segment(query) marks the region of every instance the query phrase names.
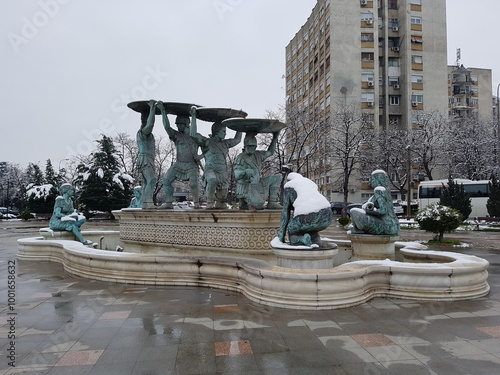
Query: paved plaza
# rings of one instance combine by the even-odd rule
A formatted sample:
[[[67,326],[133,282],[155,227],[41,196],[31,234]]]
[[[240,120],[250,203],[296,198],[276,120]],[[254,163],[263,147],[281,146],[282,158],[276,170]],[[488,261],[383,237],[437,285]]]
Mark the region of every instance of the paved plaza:
[[[476,300],[451,302],[420,302],[408,300],[377,298],[357,307],[319,312],[281,309],[259,305],[234,292],[207,288],[169,287],[112,284],[84,279],[64,272],[61,264],[20,260],[16,258],[18,238],[37,236],[41,224],[36,222],[2,221],[0,225],[0,331],[0,374],[93,374],[97,375],[160,374],[307,374],[398,375],[407,374],[469,375],[500,374],[500,233],[482,232],[459,233],[452,235],[472,245],[451,250],[481,257],[490,261],[489,275],[490,295]],[[402,240],[429,239],[430,234],[415,230],[400,232]],[[330,237],[343,236],[339,230],[332,228],[327,232]],[[101,228],[105,224],[86,223],[86,230]]]

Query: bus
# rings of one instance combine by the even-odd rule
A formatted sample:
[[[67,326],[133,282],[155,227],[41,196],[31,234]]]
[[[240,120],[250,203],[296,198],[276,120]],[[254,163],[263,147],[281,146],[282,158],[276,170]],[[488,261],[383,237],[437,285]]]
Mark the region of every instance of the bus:
[[[469,196],[471,198],[472,210],[470,217],[484,217],[488,216],[486,205],[489,195],[489,180],[484,180],[474,181],[466,179],[454,179],[455,183],[463,185],[465,191]],[[418,190],[418,195],[419,209],[422,209],[431,204],[435,203],[439,203],[443,184],[447,187],[448,179],[444,180],[438,180],[424,181],[420,182]]]

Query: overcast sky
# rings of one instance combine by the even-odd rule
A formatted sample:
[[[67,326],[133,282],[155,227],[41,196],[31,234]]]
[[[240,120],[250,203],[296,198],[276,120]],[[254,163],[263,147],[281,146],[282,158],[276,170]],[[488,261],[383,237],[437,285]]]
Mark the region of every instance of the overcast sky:
[[[0,160],[20,164],[23,168],[30,162],[39,163],[44,169],[46,160],[50,158],[56,169],[74,154],[88,154],[95,146],[94,140],[102,133],[111,136],[123,131],[134,137],[140,123],[139,115],[125,106],[130,101],[154,98],[161,101],[187,102],[210,107],[229,107],[246,111],[250,117],[264,117],[267,110],[277,109],[284,101],[285,46],[305,22],[315,4],[315,0],[71,0],[11,0],[2,2],[0,17],[1,52],[0,67],[0,106],[1,134]],[[493,69],[493,85],[495,89],[500,81],[497,20],[500,7],[500,0],[447,0],[448,22],[448,64],[455,63],[456,48],[461,48],[463,65],[468,66]],[[161,118],[157,116],[155,134],[165,136]],[[200,122],[199,129],[207,134],[209,124]]]

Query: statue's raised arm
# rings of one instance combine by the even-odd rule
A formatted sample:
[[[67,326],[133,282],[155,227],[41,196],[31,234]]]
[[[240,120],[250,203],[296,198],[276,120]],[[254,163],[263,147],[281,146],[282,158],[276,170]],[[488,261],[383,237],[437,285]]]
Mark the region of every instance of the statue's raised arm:
[[[162,117],[162,119],[163,125],[170,139],[174,139],[175,137],[175,130],[171,127],[166,110],[163,104],[163,102],[159,101],[158,100],[157,105],[157,106],[160,110]]]

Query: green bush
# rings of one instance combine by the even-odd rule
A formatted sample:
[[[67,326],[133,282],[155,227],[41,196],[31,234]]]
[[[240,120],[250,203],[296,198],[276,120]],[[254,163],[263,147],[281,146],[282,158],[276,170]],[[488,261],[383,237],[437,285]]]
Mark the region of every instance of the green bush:
[[[20,215],[20,218],[25,221],[29,220],[34,218],[33,214],[28,210],[24,210]]]
[[[343,227],[345,227],[350,223],[350,219],[347,217],[343,216],[338,219],[339,224]]]
[[[450,177],[448,181],[448,186],[442,184],[443,188],[439,203],[440,205],[447,206],[459,211],[461,213],[463,220],[466,220],[472,212],[472,208],[471,199],[464,189],[463,184],[459,184],[454,182]]]
[[[461,213],[459,211],[449,207],[437,204],[431,204],[417,214],[416,219],[422,229],[437,234],[437,240],[441,243],[443,240],[443,234],[451,232],[460,226],[463,220]]]

